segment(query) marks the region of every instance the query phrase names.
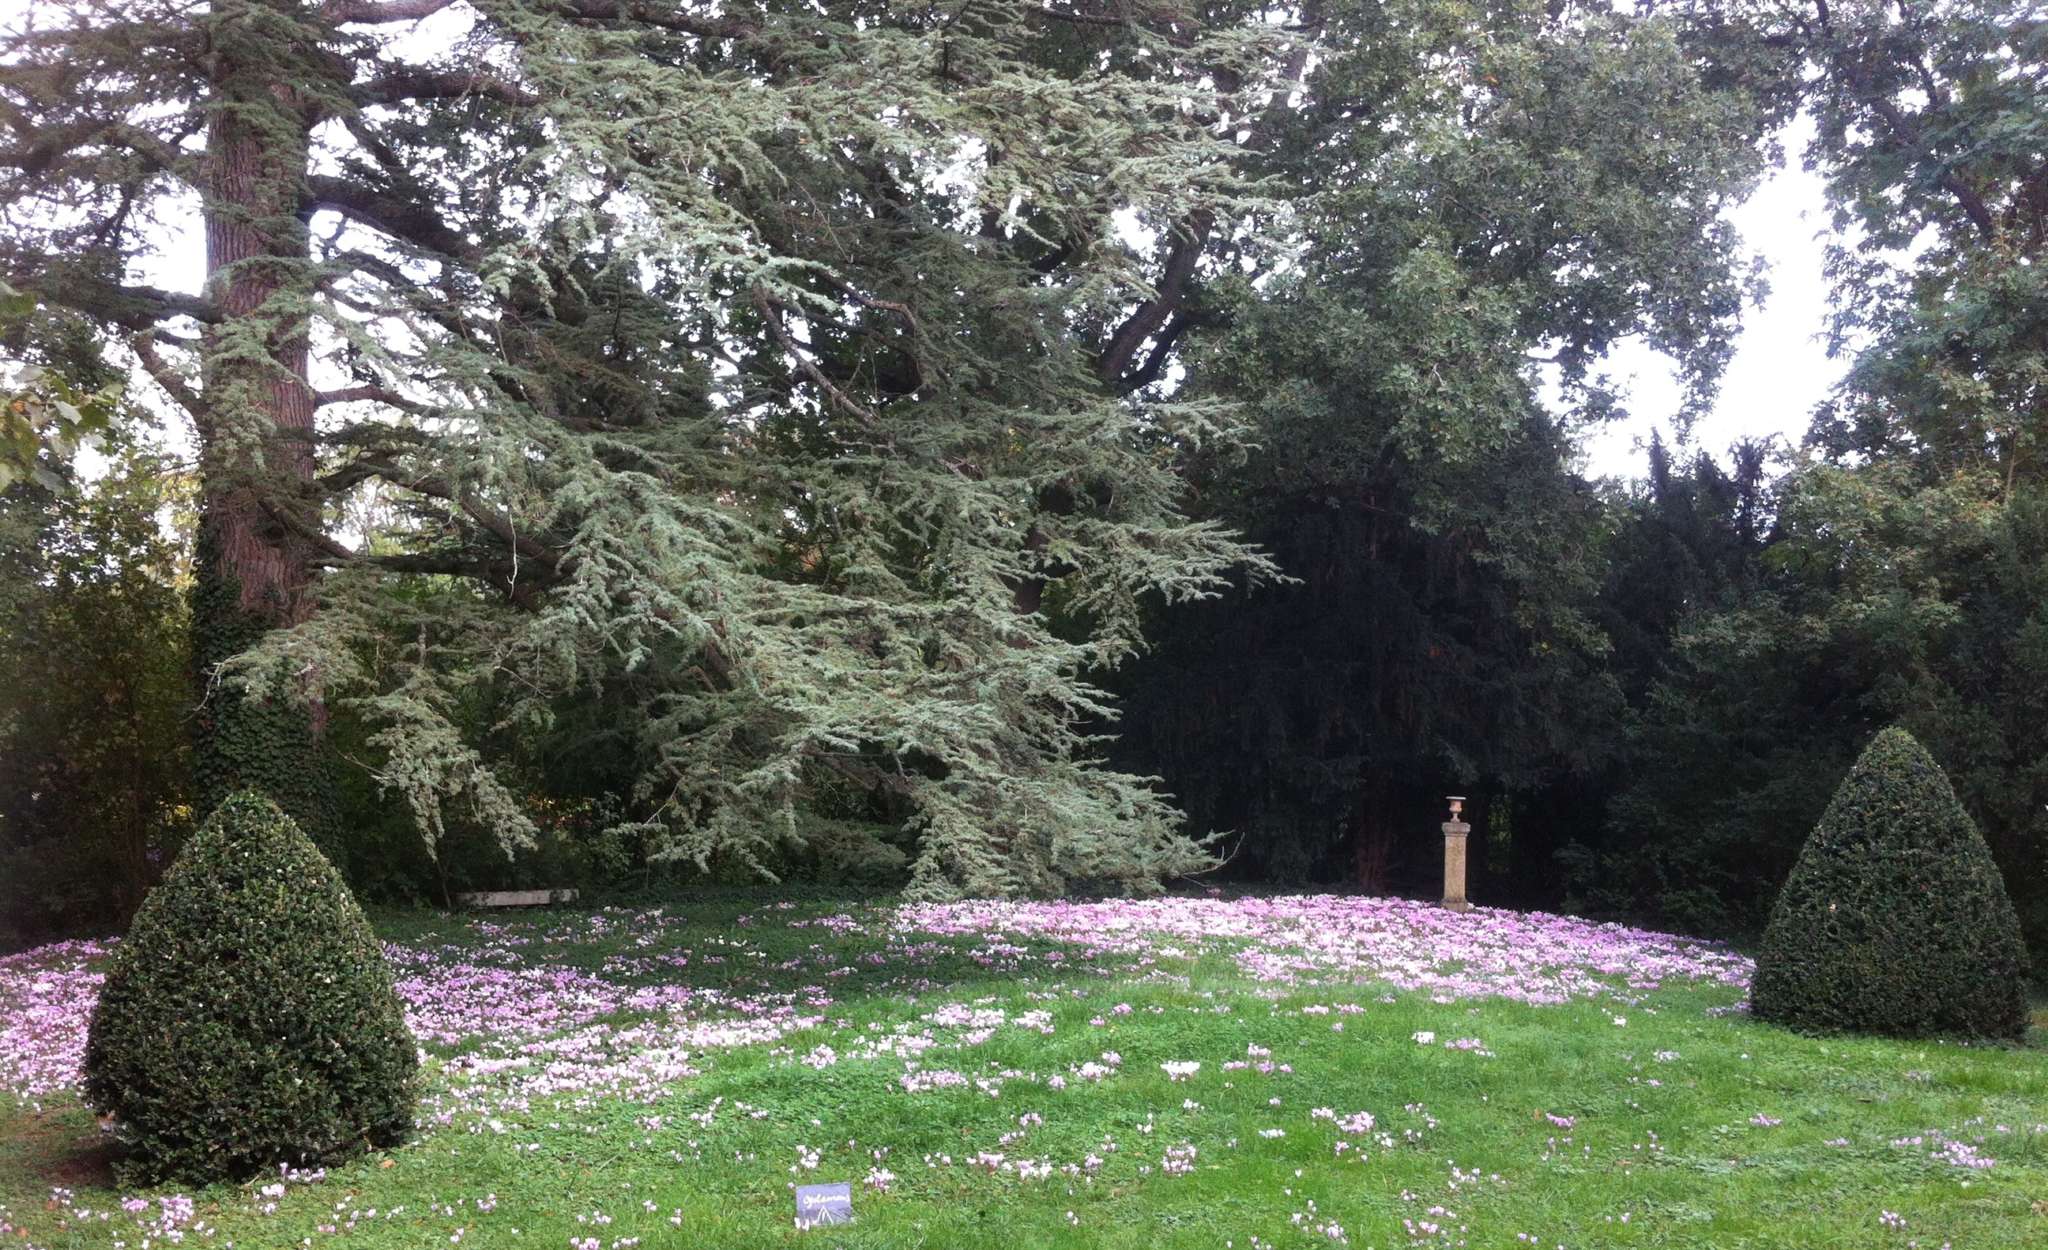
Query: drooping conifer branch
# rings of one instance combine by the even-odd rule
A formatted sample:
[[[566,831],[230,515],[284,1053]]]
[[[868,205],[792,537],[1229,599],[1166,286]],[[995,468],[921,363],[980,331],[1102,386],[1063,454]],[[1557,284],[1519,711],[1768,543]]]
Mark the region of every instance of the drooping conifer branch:
[[[1108,60],[1080,73],[1065,41],[1104,38],[1111,26],[1038,20],[1034,0],[1008,0],[968,21],[782,6],[740,10],[599,0],[514,0],[507,4],[228,1],[202,14],[122,0],[123,13],[23,55],[93,67],[136,54],[130,25],[162,21],[163,69],[92,115],[179,138],[169,149],[118,152],[140,175],[80,212],[113,238],[187,174],[200,186],[210,273],[205,296],[59,285],[59,268],[31,259],[61,232],[28,223],[5,240],[47,294],[140,340],[137,357],[195,419],[207,475],[209,604],[231,615],[230,688],[257,707],[311,696],[377,722],[380,774],[401,787],[428,831],[444,826],[437,780],[468,776],[477,747],[451,717],[457,690],[499,686],[512,723],[540,725],[567,691],[604,690],[626,701],[629,823],[679,856],[763,864],[806,848],[821,819],[865,830],[860,854],[909,856],[924,890],[1045,891],[1079,878],[1139,888],[1202,862],[1159,795],[1093,763],[1088,726],[1111,714],[1087,671],[1136,647],[1146,597],[1210,594],[1226,566],[1261,560],[1220,530],[1183,521],[1172,440],[1184,414],[1122,397],[1162,374],[1180,338],[1208,227],[1167,257],[1140,257],[1108,234],[1120,210],[1202,223],[1253,210],[1263,195],[1233,168],[1236,138],[1216,132],[1215,68],[1257,84],[1274,72],[1260,41],[1162,7],[1133,12]],[[418,617],[394,578],[472,580],[461,626]],[[23,134],[70,107],[29,72],[0,80]],[[461,57],[423,56],[383,28],[431,17],[461,42]],[[43,188],[95,186],[99,171],[23,148]],[[375,638],[432,639],[398,670],[366,670]],[[337,505],[376,499],[375,533],[337,531]],[[196,316],[204,334],[172,344],[152,331]],[[1207,409],[1188,428],[1228,441],[1229,423]],[[1018,614],[1015,587],[1029,583],[1045,610]],[[509,816],[499,832],[515,844],[531,827]]]

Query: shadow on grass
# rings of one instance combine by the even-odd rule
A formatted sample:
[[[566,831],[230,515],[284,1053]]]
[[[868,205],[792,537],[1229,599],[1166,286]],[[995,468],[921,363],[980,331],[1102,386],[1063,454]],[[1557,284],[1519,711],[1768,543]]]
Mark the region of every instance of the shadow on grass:
[[[385,939],[440,963],[510,970],[574,970],[623,989],[664,986],[827,1009],[865,1000],[932,995],[971,995],[982,985],[1040,988],[1052,983],[1085,984],[1142,974],[1139,957],[1091,952],[1079,945],[1043,938],[994,934],[944,935],[891,930],[889,905],[870,898],[816,899],[795,906],[769,895],[726,894],[654,906],[564,906],[511,910],[377,911],[372,920]]]
[[[115,1187],[114,1165],[120,1153],[115,1143],[99,1129],[92,1113],[80,1107],[34,1111],[23,1109],[0,1117],[0,1142],[6,1143],[6,1163],[0,1167],[0,1182],[7,1190],[20,1192],[31,1187],[21,1181],[30,1179],[38,1189],[110,1190]]]

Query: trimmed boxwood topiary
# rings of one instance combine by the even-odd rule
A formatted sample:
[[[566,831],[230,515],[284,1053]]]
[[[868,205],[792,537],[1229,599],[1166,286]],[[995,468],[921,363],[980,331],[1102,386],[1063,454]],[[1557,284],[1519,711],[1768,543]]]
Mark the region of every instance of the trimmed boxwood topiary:
[[[1809,1032],[1855,1031],[1898,1036],[1954,1035],[2016,1039],[2025,1032],[2024,949],[2016,916],[1988,847],[1935,762],[1910,734],[1895,727],[1879,733],[1841,783],[1779,895],[1760,951],[1752,991],[1752,1009],[1756,1016]]]
[[[396,1144],[411,1128],[418,1060],[380,943],[339,875],[294,822],[266,797],[244,791],[227,798],[192,839],[142,906],[115,952],[91,1022],[84,1064],[85,1097],[113,1120],[130,1153],[124,1170],[138,1181],[239,1179],[284,1163],[301,1166],[331,1162],[368,1147]]]

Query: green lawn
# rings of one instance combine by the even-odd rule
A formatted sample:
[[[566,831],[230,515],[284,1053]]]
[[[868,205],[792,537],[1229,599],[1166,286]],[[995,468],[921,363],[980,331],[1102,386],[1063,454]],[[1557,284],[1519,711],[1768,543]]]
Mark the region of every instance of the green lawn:
[[[112,1184],[99,1129],[59,1079],[90,993],[93,947],[33,952],[0,962],[0,999],[13,1021],[0,1069],[0,1246],[192,1246],[665,1246],[1571,1247],[2048,1247],[2048,1049],[1918,1043],[1804,1038],[1741,1015],[1740,960],[1727,953],[1545,918],[1484,911],[1465,918],[1399,903],[1182,900],[1157,913],[1126,905],[899,914],[877,905],[690,904],[680,914],[620,910],[474,919],[423,914],[383,917],[429,1058],[422,1132],[414,1143],[306,1178],[131,1195]],[[856,1224],[803,1231],[793,1227],[792,1184],[852,1181]]]

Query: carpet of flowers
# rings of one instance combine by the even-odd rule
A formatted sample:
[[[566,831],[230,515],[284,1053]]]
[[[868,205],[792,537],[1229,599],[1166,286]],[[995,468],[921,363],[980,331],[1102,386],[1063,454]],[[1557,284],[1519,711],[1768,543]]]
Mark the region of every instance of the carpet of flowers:
[[[1874,1244],[1936,1247],[1951,1239],[1917,1227],[1939,1194],[2048,1177],[2048,1112],[2024,1113],[2026,1091],[2048,1092],[2036,1052],[1987,1099],[1912,1098],[1927,1074],[1905,1070],[1885,1116],[1846,1136],[1793,1114],[1783,1076],[1751,1075],[1751,1048],[1779,1040],[1740,1012],[1751,965],[1727,947],[1565,917],[1484,909],[1463,915],[1401,900],[1291,896],[1094,902],[802,907],[784,901],[697,918],[658,908],[417,919],[396,925],[387,949],[429,1073],[413,1146],[343,1168],[348,1184],[311,1169],[189,1195],[53,1182],[49,1167],[0,1171],[0,1244],[26,1247],[323,1244],[512,1244],[619,1250],[643,1244],[747,1244],[816,1235],[773,1213],[799,1182],[852,1179],[863,1232],[886,1232],[894,1203],[940,1246],[962,1196],[1008,1207],[1018,1244],[1163,1244],[1151,1233],[1126,1241],[1130,1205],[1191,1220],[1185,1243],[1234,1247],[1656,1244],[1696,1220],[1745,1217],[1698,1200],[1716,1173],[1769,1164],[1824,1182],[1832,1155],[1899,1184],[1841,1219]],[[78,1121],[77,1069],[106,944],[74,941],[0,959],[1,1134]],[[1193,1198],[1259,1193],[1239,1214],[1187,1216]],[[1701,1116],[1702,1085],[1750,1100]],[[1997,1058],[1989,1052],[1920,1048],[1951,1065]],[[1506,1115],[1512,1140],[1466,1140]],[[1606,1192],[1598,1210],[1550,1199]],[[1814,1138],[1790,1163],[1785,1133]],[[1801,1064],[1826,1045],[1797,1038]]]

